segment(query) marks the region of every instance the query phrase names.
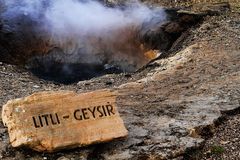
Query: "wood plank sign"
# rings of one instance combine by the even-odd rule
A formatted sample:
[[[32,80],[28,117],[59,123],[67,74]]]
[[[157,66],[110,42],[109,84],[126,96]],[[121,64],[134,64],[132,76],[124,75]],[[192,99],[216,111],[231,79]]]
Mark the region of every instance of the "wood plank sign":
[[[28,97],[9,101],[6,105],[3,106],[2,115],[3,122],[8,128],[10,142],[13,147],[27,146],[37,151],[45,151],[50,152],[65,148],[69,148],[85,146],[91,144],[110,141],[111,140],[127,136],[128,132],[125,127],[123,121],[119,115],[116,106],[116,93],[108,90],[100,90],[92,92],[79,94],[70,91],[44,92],[36,93]]]

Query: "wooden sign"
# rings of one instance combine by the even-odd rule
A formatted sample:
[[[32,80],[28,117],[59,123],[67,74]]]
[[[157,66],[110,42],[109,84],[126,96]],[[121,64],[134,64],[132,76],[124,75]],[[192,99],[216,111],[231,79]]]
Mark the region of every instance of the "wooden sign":
[[[106,142],[118,138],[127,136],[127,131],[123,123],[123,121],[120,117],[116,107],[116,94],[108,90],[101,90],[92,92],[79,94],[67,91],[55,92],[44,92],[36,93],[28,97],[9,101],[6,105],[3,106],[2,117],[4,123],[8,128],[10,142],[13,147],[27,146],[37,151],[46,151],[50,152],[61,149],[77,147],[102,142]]]

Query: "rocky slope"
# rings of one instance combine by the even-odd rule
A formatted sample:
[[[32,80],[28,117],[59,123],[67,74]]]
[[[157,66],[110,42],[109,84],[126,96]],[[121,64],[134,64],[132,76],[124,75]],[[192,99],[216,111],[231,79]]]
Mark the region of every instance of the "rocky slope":
[[[133,74],[106,75],[101,77],[69,85],[57,84],[39,79],[27,71],[16,66],[3,63],[0,64],[0,105],[4,104],[10,99],[26,96],[36,91],[51,90],[71,90],[79,92],[105,88],[111,88],[118,91],[120,94],[117,101],[120,114],[129,132],[129,137],[126,139],[103,144],[95,145],[88,147],[53,153],[53,154],[38,153],[25,149],[15,149],[9,146],[7,131],[1,123],[0,128],[0,155],[2,159],[31,159],[35,160],[40,159],[69,159],[73,160],[84,159],[172,159],[217,159],[221,158],[228,159],[237,159],[239,155],[238,147],[240,142],[237,140],[239,133],[239,118],[240,96],[240,49],[239,45],[240,41],[240,13],[235,9],[234,11],[228,10],[220,11],[205,17],[199,25],[191,28],[181,36],[169,52],[164,55],[165,58],[156,60],[151,63],[140,71]],[[201,147],[205,147],[197,154],[192,150],[196,148],[198,152]],[[237,113],[232,118],[231,113]],[[203,8],[200,12],[206,12]]]

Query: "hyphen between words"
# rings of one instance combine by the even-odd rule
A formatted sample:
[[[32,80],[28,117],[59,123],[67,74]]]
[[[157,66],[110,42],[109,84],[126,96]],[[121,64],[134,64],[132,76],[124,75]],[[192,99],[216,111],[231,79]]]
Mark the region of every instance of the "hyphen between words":
[[[73,117],[73,119],[78,121],[96,119],[111,116],[115,115],[114,107],[108,102],[107,105],[102,105],[91,107],[77,109],[73,111],[71,115],[64,114],[61,117],[59,113],[52,113],[44,114],[32,117],[34,127],[37,128],[45,127],[48,126],[61,124],[62,121],[69,119],[72,117]]]

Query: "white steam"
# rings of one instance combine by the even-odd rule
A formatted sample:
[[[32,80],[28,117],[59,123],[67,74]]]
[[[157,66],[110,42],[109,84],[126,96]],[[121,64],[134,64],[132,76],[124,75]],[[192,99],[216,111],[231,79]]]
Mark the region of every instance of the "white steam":
[[[150,9],[145,6],[138,3],[134,5],[123,10],[116,8],[109,8],[104,6],[98,2],[94,1],[80,2],[76,0],[59,0],[53,2],[51,6],[46,13],[46,18],[52,29],[58,34],[67,34],[70,32],[73,34],[101,34],[104,32],[111,30],[116,30],[127,26],[131,24],[139,25],[145,20],[154,16],[154,13]]]
[[[109,53],[103,56],[108,56],[108,63],[116,63],[121,66],[126,62],[135,65],[141,56],[142,53],[129,53],[132,52],[141,52],[140,49],[135,49],[138,44],[133,42],[135,37],[137,36],[129,32],[138,30],[141,28],[143,23],[149,21],[157,16],[158,21],[164,21],[166,17],[164,11],[160,8],[150,8],[138,2],[135,2],[123,8],[118,7],[110,8],[96,1],[90,0],[86,1],[76,0],[5,0],[6,11],[4,15],[12,19],[16,18],[20,16],[25,16],[38,23],[37,29],[41,28],[46,33],[48,41],[54,46],[61,48],[65,54],[71,54],[77,56],[71,56],[71,60],[78,61],[89,61],[89,59],[82,60],[82,54],[91,54],[90,59],[102,59],[98,57],[101,54]]]

